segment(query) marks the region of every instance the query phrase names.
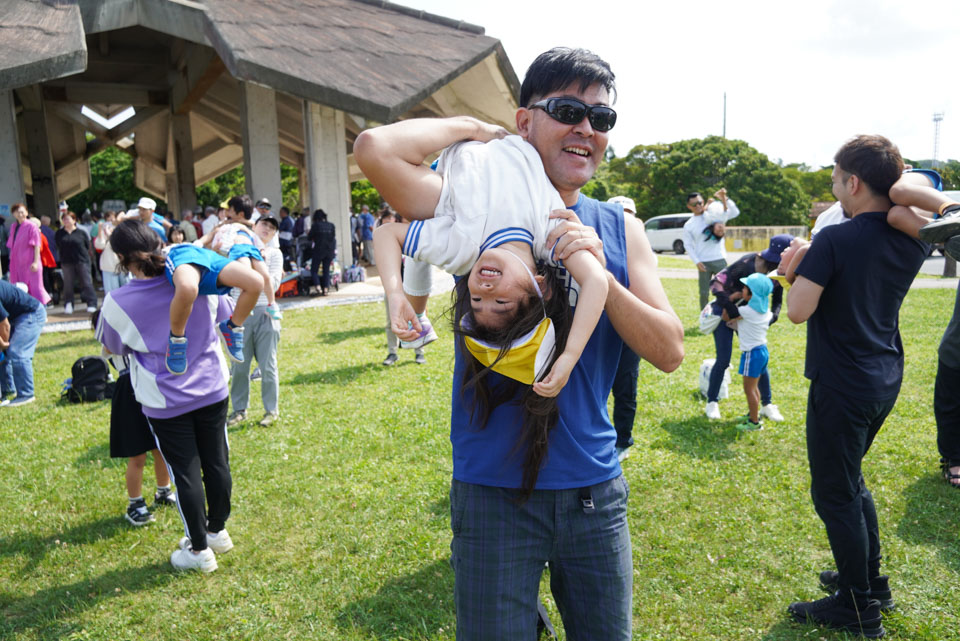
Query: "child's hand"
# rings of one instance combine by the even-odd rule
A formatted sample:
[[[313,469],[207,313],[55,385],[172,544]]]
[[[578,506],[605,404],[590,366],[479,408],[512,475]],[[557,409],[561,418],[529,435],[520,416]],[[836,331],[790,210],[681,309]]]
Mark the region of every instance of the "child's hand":
[[[391,312],[391,330],[402,340],[411,340],[416,339],[422,329],[416,314],[406,297],[403,293],[390,296],[389,300],[389,304]]]
[[[545,378],[533,385],[534,391],[539,395],[545,397],[556,397],[566,384],[570,374],[577,361],[575,357],[564,352],[555,362],[550,371]]]
[[[506,137],[509,133],[506,129],[501,126],[488,123],[478,120],[476,120],[477,131],[473,138],[475,141],[485,142]]]

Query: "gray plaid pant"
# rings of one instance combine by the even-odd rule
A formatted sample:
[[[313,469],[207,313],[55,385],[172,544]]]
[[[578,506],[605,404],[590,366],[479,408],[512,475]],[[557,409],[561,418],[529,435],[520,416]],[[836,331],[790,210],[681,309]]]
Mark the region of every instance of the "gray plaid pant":
[[[622,476],[588,488],[596,509],[587,514],[582,504],[580,490],[537,490],[524,504],[517,504],[513,490],[451,481],[452,566],[455,572],[455,598],[458,640],[511,641],[534,641],[537,637],[537,604],[539,585],[545,562],[549,562],[551,590],[562,617],[568,641],[604,640],[630,640],[632,620],[632,553],[626,515],[628,487]]]

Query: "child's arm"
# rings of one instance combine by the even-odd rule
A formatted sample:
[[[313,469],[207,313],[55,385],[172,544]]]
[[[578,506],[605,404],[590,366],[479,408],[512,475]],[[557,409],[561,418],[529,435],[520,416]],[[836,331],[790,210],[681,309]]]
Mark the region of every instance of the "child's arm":
[[[409,223],[388,223],[376,228],[374,232],[374,249],[375,259],[391,314],[391,329],[402,340],[412,340],[417,337],[422,328],[412,307],[403,292],[401,272],[403,244]]]
[[[405,218],[419,220],[431,217],[439,201],[443,178],[423,163],[427,157],[459,141],[474,140],[485,142],[506,136],[508,132],[501,127],[482,122],[474,118],[462,116],[442,119],[410,119],[363,131],[354,142],[354,156],[360,168],[384,199],[388,202]]]
[[[947,205],[956,204],[954,200],[947,196],[932,185],[930,176],[920,172],[908,172],[901,175],[889,192],[889,197],[896,206],[890,209],[887,216],[887,224],[914,238],[919,238],[918,230],[932,220],[933,214],[940,213]]]
[[[544,379],[534,385],[534,390],[539,396],[550,397],[556,396],[565,385],[574,366],[579,359],[603,312],[608,292],[608,284],[605,270],[590,251],[582,250],[574,253],[564,261],[564,265],[580,286],[580,291],[571,327],[564,350]],[[562,292],[551,292],[552,295],[567,295]]]

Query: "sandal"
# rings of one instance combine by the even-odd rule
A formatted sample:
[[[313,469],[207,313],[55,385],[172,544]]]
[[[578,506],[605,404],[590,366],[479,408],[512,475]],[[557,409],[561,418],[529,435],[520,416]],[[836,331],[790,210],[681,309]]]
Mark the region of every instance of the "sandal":
[[[940,461],[942,474],[947,483],[953,488],[960,489],[960,474],[950,472],[951,468],[960,467],[960,461],[947,458],[941,458]]]

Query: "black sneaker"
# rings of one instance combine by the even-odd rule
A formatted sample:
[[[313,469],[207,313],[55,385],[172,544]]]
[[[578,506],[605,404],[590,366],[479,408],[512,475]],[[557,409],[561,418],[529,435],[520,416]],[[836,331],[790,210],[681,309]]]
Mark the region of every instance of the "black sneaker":
[[[895,608],[895,604],[892,598],[892,594],[889,585],[889,579],[887,575],[881,575],[870,580],[870,598],[878,600],[882,611],[891,611]],[[819,579],[822,588],[832,593],[836,591],[839,587],[839,575],[838,571],[828,570],[820,573]]]
[[[955,260],[960,261],[960,236],[952,236],[945,244],[944,249],[944,253]]]
[[[952,205],[945,208],[941,216],[921,228],[918,232],[919,239],[929,243],[944,242],[954,236],[960,234],[960,205]]]
[[[125,515],[126,520],[134,526],[142,526],[155,521],[153,514],[149,510],[144,500],[141,499],[130,504]]]
[[[800,623],[813,623],[833,628],[844,629],[856,635],[871,638],[881,638],[885,633],[882,623],[879,600],[869,599],[860,607],[846,599],[837,592],[832,595],[815,601],[792,603],[788,608],[788,612],[794,620]]]
[[[175,492],[169,488],[158,488],[154,495],[155,505],[173,506],[176,504],[177,497]]]

